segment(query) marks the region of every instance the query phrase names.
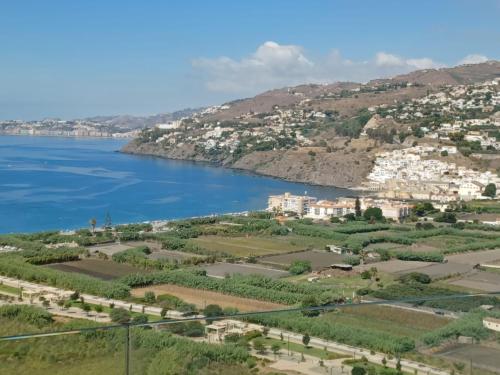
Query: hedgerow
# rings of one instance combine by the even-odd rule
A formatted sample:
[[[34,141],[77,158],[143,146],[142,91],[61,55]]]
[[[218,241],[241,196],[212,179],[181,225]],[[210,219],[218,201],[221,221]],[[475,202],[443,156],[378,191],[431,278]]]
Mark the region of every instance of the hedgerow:
[[[436,262],[440,263],[444,261],[444,257],[442,253],[436,252],[421,252],[401,251],[397,251],[394,255],[397,259],[407,261],[415,261],[432,262]]]

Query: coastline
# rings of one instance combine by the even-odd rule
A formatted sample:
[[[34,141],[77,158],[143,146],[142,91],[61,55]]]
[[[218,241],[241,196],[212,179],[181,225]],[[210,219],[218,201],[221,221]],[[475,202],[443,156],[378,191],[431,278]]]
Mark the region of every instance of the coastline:
[[[158,153],[152,153],[136,152],[125,150],[125,149],[128,144],[121,149],[116,151],[116,152],[130,155],[155,158],[174,161],[178,161],[195,164],[213,167],[214,168],[220,168],[228,170],[238,171],[245,174],[263,177],[304,185],[315,187],[330,188],[342,189],[356,191],[366,191],[360,186],[342,186],[330,184],[323,184],[307,181],[303,181],[265,173],[250,169],[236,167],[206,160],[190,158],[173,157]]]

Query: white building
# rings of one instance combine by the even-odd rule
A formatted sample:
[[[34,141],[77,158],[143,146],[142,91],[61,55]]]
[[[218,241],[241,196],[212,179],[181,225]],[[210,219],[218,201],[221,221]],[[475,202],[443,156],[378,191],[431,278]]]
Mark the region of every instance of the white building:
[[[500,332],[500,319],[495,318],[491,317],[486,317],[484,318],[483,319],[483,326],[488,329],[495,331]]]
[[[309,210],[310,205],[317,203],[317,198],[305,195],[301,196],[297,195],[293,195],[287,191],[286,193],[279,195],[273,195],[269,196],[268,203],[267,211],[276,211],[284,213],[287,212],[293,212],[302,215],[306,214]]]

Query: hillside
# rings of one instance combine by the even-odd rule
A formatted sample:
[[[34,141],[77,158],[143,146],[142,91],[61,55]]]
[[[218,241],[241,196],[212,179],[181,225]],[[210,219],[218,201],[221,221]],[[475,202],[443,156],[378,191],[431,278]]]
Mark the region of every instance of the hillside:
[[[144,130],[138,137],[123,148],[125,153],[154,155],[168,158],[208,162],[225,167],[241,169],[294,181],[343,187],[359,187],[370,172],[377,155],[381,152],[404,148],[423,141],[432,143],[436,140],[424,137],[424,132],[439,128],[443,123],[469,119],[483,119],[498,112],[498,85],[491,85],[477,92],[475,84],[500,78],[500,62],[491,61],[481,64],[465,65],[452,68],[423,70],[387,79],[374,80],[365,84],[346,82],[323,85],[303,85],[268,91],[251,98],[243,99],[208,108],[165,127]],[[472,166],[486,169],[497,168],[496,156],[486,158],[467,158]],[[455,144],[449,137],[444,137],[438,143]],[[462,149],[471,145],[460,144]],[[457,93],[451,88],[460,88]]]

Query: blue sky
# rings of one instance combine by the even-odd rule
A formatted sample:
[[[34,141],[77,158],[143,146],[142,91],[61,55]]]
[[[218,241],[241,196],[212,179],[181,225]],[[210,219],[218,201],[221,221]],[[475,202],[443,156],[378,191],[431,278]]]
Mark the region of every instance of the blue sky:
[[[362,1],[304,0],[200,1],[52,0],[3,1],[0,11],[0,119],[34,119],[46,117],[72,118],[85,116],[113,114],[150,114],[219,103],[228,100],[253,95],[264,90],[306,82],[330,82],[338,80],[364,81],[381,76],[388,76],[420,68],[450,66],[460,63],[500,58],[500,0]]]

